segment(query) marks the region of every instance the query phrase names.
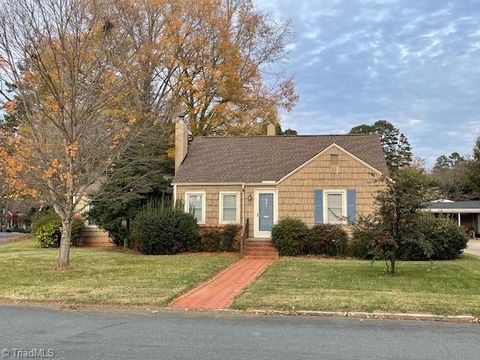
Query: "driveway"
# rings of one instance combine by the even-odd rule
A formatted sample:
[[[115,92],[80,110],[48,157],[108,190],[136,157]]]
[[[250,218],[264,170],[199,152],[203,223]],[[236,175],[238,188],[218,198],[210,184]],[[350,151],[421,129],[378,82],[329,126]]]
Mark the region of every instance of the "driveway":
[[[9,238],[15,237],[19,235],[23,235],[21,233],[9,232],[0,232],[0,244],[3,243],[7,242]]]
[[[480,256],[480,240],[476,239],[477,240],[470,240],[467,247],[464,252],[470,254]]]
[[[350,359],[360,360],[383,359],[387,360],[400,359],[431,360],[476,359],[480,353],[480,325],[398,321],[380,321],[311,317],[242,316],[238,315],[205,313],[167,312],[155,314],[128,314],[85,312],[65,312],[47,309],[11,306],[0,306],[0,354],[13,355],[13,349],[32,350],[44,349],[45,354],[50,348],[56,359],[219,359],[289,359]]]

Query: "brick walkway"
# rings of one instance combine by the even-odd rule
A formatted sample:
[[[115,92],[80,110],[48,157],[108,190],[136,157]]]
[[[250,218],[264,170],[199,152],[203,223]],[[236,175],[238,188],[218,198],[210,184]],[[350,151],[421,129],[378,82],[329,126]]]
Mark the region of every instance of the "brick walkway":
[[[237,294],[259,276],[274,260],[272,259],[248,258],[244,258],[223,271],[210,280],[198,286],[186,294],[173,301],[170,306],[175,308],[194,309],[224,309],[231,305],[236,294]]]

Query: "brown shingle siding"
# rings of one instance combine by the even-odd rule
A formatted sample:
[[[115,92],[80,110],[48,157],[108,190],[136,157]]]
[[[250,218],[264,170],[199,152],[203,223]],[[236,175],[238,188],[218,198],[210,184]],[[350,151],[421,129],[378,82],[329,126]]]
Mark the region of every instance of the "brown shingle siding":
[[[341,190],[356,189],[357,193],[357,213],[360,215],[366,215],[371,213],[374,209],[374,195],[385,185],[382,181],[382,176],[376,173],[360,162],[345,153],[338,153],[339,159],[339,164],[338,168],[329,166],[330,158],[330,151],[327,151],[306,166],[278,185],[279,203],[279,218],[290,217],[298,218],[302,220],[310,226],[314,226],[314,192],[316,189],[331,190]]]

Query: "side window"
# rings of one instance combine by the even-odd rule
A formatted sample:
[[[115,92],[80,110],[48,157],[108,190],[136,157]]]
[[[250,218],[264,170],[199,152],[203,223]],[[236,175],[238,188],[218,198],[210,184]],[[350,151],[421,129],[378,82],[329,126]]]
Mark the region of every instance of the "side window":
[[[88,213],[92,210],[94,209],[94,205],[89,204],[89,205],[86,206],[85,211],[85,216],[84,214],[85,221],[85,225],[88,226],[97,226],[97,223],[93,220],[88,218]]]
[[[239,193],[223,193],[221,192],[219,198],[220,204],[219,208],[220,210],[220,220],[219,218],[221,224],[234,224],[239,223]]]
[[[346,203],[345,193],[342,191],[329,191],[325,193],[325,223],[330,224],[346,224],[346,210],[345,201]]]
[[[205,224],[205,193],[198,192],[192,193],[186,193],[186,200],[185,205],[186,209],[185,210],[190,213],[193,214],[199,224]]]

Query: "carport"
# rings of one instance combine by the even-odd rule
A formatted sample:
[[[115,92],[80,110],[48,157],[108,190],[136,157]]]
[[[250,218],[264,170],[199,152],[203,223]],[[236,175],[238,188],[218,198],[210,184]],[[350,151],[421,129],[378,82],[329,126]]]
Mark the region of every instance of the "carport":
[[[439,217],[441,216],[450,218],[465,228],[466,232],[473,238],[480,237],[480,201],[446,201],[436,201],[431,203],[427,206],[427,210]]]

